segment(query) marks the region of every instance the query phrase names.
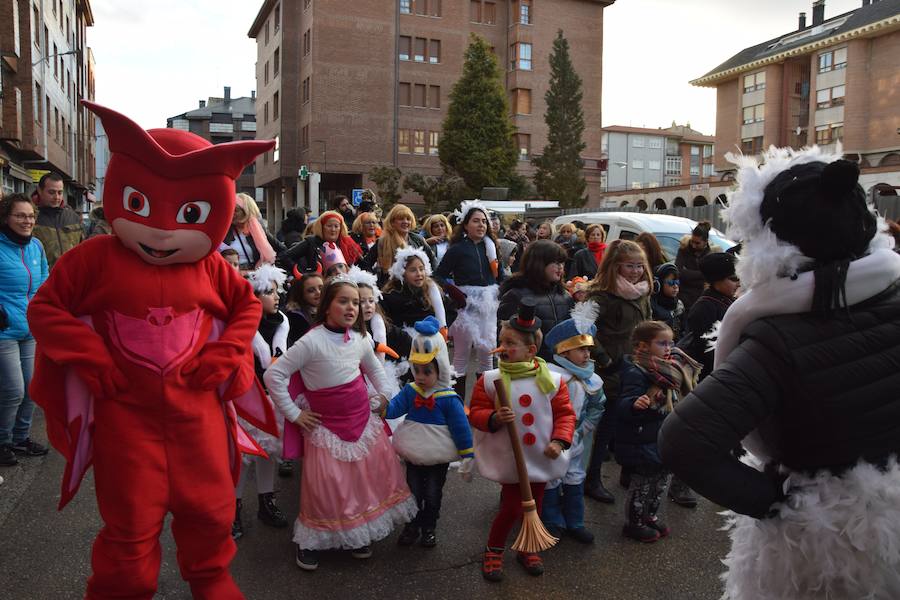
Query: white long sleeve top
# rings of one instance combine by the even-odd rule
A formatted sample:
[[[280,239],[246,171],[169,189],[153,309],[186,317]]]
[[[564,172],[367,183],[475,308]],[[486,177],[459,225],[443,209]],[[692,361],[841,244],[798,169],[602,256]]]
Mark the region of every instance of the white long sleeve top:
[[[363,372],[379,393],[387,395],[389,391],[389,382],[383,367],[375,354],[370,340],[354,331],[350,331],[350,340],[344,341],[344,333],[331,332],[322,325],[312,329],[292,346],[265,372],[264,379],[274,404],[287,420],[294,422],[302,412],[288,392],[288,383],[294,372],[300,371],[306,388],[312,390],[333,387],[351,382]]]

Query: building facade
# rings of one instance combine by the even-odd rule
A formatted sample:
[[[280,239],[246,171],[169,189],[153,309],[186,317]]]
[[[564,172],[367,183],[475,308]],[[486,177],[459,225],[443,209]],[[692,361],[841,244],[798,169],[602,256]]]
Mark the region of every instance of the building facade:
[[[573,63],[584,81],[585,148],[583,155],[589,196],[599,196],[602,191],[600,168],[600,112],[603,9],[613,0],[362,0],[350,3],[333,0],[265,0],[247,35],[257,41],[258,138],[277,139],[278,148],[257,160],[256,185],[264,188],[269,209],[278,213],[298,204],[316,210],[336,194],[371,185],[366,174],[375,166],[395,166],[405,173],[440,174],[437,148],[452,86],[460,76],[470,33],[482,36],[492,46],[504,74],[520,157],[520,173],[529,176],[534,172],[529,160],[545,146],[547,139],[544,96],[549,86],[549,55],[558,30],[562,29],[570,44]],[[297,174],[301,164],[322,175],[314,199],[308,200],[310,186],[298,181]]]
[[[95,74],[93,55],[86,42],[86,31],[94,22],[89,0],[45,0],[39,3],[22,0],[0,0],[0,117],[0,177],[4,193],[28,192],[43,172],[53,170],[64,176],[67,202],[87,213],[95,176],[95,117],[80,104],[81,99],[94,100]]]
[[[730,177],[734,167],[724,159],[727,152],[758,153],[770,145],[800,147],[815,144],[829,148],[841,141],[846,157],[860,162],[865,179],[883,187],[900,186],[900,105],[896,93],[900,86],[900,0],[862,0],[858,9],[829,18],[825,17],[825,0],[817,0],[812,6],[812,19],[808,25],[805,13],[800,13],[796,29],[779,37],[745,49],[691,84],[717,89],[717,111],[715,169]]]
[[[199,100],[197,108],[179,115],[167,118],[167,127],[191,132],[215,144],[234,141],[256,139],[256,92],[252,91],[249,97],[232,98],[230,87],[224,86],[222,97],[210,97],[205,100]],[[237,192],[247,194],[262,202],[261,190],[257,190],[254,184],[256,165],[251,163],[243,172],[236,182]]]

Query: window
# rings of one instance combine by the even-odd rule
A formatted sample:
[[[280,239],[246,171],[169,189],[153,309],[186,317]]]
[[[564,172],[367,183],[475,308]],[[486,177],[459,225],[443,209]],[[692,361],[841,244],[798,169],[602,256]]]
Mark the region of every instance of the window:
[[[690,152],[691,156],[699,156],[700,154],[700,147],[693,144],[690,148]]]
[[[666,176],[664,185],[667,186],[675,186],[680,185],[680,178],[678,177],[667,177]]]
[[[700,166],[698,165],[691,165],[690,168],[690,175],[693,176],[699,176],[700,174]]]
[[[399,59],[405,61],[410,60],[411,47],[412,43],[412,38],[409,36],[400,36],[399,41]]]
[[[827,72],[833,70],[842,69],[846,67],[847,57],[847,47],[841,48],[819,54],[819,73]]]
[[[665,175],[680,175],[682,171],[682,159],[679,157],[667,157],[665,164]]]
[[[496,22],[496,2],[490,1],[484,1],[483,20],[483,24],[494,25]]]
[[[763,146],[763,136],[758,137],[742,139],[741,147],[743,154],[756,154],[762,152]]]
[[[279,118],[280,104],[280,94],[276,91],[273,97],[273,120],[277,120]]]
[[[845,85],[841,85],[830,88],[823,89],[817,91],[817,108],[820,109],[828,108],[834,106],[839,106],[844,104],[845,90]]]
[[[280,143],[279,136],[275,136],[274,140],[275,142],[275,146],[273,150],[273,162],[278,162],[280,157]]]
[[[304,125],[301,130],[301,149],[305,149],[309,147],[309,125]]]
[[[643,136],[632,136],[632,147],[637,148],[641,148],[645,147],[645,140]]]
[[[757,73],[744,76],[744,93],[748,93],[753,91],[765,89],[766,85],[765,76],[765,72],[757,72]]]
[[[304,0],[304,10],[308,9],[309,8],[311,4],[311,0]]]
[[[54,42],[53,47],[53,58],[54,76],[58,81],[59,77],[59,64],[61,57],[57,56],[58,52],[57,46]]]
[[[405,129],[398,130],[398,151],[401,153],[410,153],[410,131]]]
[[[273,77],[278,76],[279,72],[280,58],[280,49],[276,48],[274,52],[273,59]]]
[[[281,10],[280,5],[276,5],[274,11],[274,32],[277,33],[280,28]]]
[[[264,85],[267,85],[269,82],[269,63],[267,60],[264,65]]]
[[[838,141],[843,138],[843,123],[835,123],[835,124],[819,126],[815,128],[816,144],[823,145],[830,144]]]
[[[661,166],[661,164],[659,160],[649,160],[648,163],[648,169],[651,170],[660,170]]]
[[[441,44],[440,40],[430,40],[429,45],[429,52],[428,59],[429,63],[434,64],[440,63],[441,48]]]
[[[40,99],[42,98],[41,87],[39,83],[35,82],[34,109],[35,114],[34,119],[36,123],[42,124],[42,119],[41,104]]]
[[[59,143],[60,134],[59,117],[59,113],[58,108],[54,107],[53,111],[54,113],[54,139]]]
[[[517,43],[512,45],[510,53],[512,57],[511,64],[511,70],[532,70],[532,45],[528,43]]]
[[[703,146],[703,157],[711,157],[713,154],[713,146],[708,144]]]
[[[428,0],[428,10],[427,15],[434,17],[440,17],[442,13],[441,12],[441,0]]]
[[[482,19],[482,4],[481,0],[470,0],[470,21],[476,23],[481,23]]]
[[[764,121],[765,105],[761,104],[759,105],[751,106],[743,108],[743,124],[750,124]]]
[[[406,82],[402,82],[399,84],[398,99],[398,104],[401,106],[411,106],[411,84]]]
[[[264,104],[264,124],[268,124],[269,120],[269,103],[267,102],[265,103]]]
[[[711,164],[705,164],[702,166],[703,170],[703,177],[712,177],[713,175],[713,165]]]
[[[413,57],[415,62],[425,62],[425,57],[427,41],[425,38],[415,38],[415,48]]]
[[[308,29],[304,34],[303,39],[303,55],[306,56],[310,54],[311,48],[311,30]]]
[[[413,88],[413,107],[426,108],[426,86],[423,84],[415,84]]]
[[[653,136],[650,137],[648,137],[648,143],[647,147],[653,149],[662,149],[662,138]]]
[[[513,105],[514,113],[518,115],[528,115],[532,114],[531,91],[530,89],[519,88],[514,90],[513,91]]]
[[[417,15],[423,16],[427,14],[427,0],[417,0],[415,3],[415,11]]]
[[[413,154],[425,154],[425,130],[413,130]]]
[[[310,101],[310,77],[308,77],[303,80],[302,87],[302,101],[304,104]]]
[[[36,47],[40,48],[41,44],[40,31],[40,13],[36,4],[33,8],[33,20],[34,26],[33,41]]]
[[[267,20],[264,27],[264,43],[266,46],[269,42],[269,33],[270,35],[269,21]]]
[[[429,137],[428,154],[432,156],[437,156],[439,153],[439,132],[435,131],[429,132]]]
[[[411,9],[412,0],[400,0],[399,6],[401,14],[412,14],[412,7]]]
[[[496,24],[496,2],[489,0],[471,0],[470,5],[470,22],[492,25]]]
[[[429,87],[429,107],[433,109],[440,109],[441,105],[440,92],[440,86],[433,85]]]
[[[632,169],[643,169],[644,167],[644,161],[640,159],[633,159],[632,162]]]
[[[519,133],[516,136],[519,157],[519,160],[526,161],[530,159],[530,141],[531,135]]]
[[[519,5],[519,23],[521,24],[528,25],[532,24],[531,15],[531,0],[520,0]]]

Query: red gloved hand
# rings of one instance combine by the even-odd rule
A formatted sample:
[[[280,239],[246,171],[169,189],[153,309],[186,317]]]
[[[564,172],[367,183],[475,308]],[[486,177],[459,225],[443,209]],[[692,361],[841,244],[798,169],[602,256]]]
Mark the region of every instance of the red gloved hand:
[[[197,356],[182,367],[181,373],[188,381],[190,386],[208,391],[215,389],[230,378],[238,368],[240,360],[234,351],[230,346],[211,341],[205,345]]]
[[[101,367],[96,365],[79,365],[75,367],[77,374],[85,384],[95,399],[112,399],[126,390],[129,383],[127,377],[111,362],[109,365]]]
[[[454,285],[449,283],[445,285],[445,291],[455,303],[458,309],[466,308],[467,295]]]

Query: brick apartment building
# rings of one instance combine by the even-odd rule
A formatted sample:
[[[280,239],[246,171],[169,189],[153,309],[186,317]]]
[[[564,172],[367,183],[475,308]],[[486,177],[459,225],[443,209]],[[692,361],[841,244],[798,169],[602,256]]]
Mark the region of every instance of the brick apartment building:
[[[900,0],[862,0],[858,9],[825,19],[825,0],[817,0],[812,6],[812,19],[808,25],[805,13],[800,13],[796,29],[781,36],[744,49],[708,73],[690,83],[697,86],[715,87],[717,91],[717,113],[714,168],[728,178],[734,167],[724,159],[725,152],[757,153],[770,145],[800,147],[814,144],[829,146],[841,140],[845,155],[860,162],[863,173],[861,183],[868,189],[900,185],[900,103],[897,99],[900,77]]]
[[[493,47],[503,71],[517,133],[521,174],[533,174],[529,159],[547,143],[544,96],[549,84],[549,54],[558,29],[569,39],[574,65],[584,81],[585,149],[583,155],[589,195],[601,195],[600,127],[603,9],[614,0],[363,0],[348,2],[333,0],[265,0],[247,35],[257,41],[257,134],[260,139],[277,139],[277,149],[257,159],[256,186],[265,188],[265,199],[273,216],[295,205],[316,206],[307,199],[308,189],[296,178],[300,164],[322,173],[318,201],[361,187],[372,187],[365,176],[374,165],[398,166],[404,173],[440,174],[437,146],[452,86],[460,75],[470,32],[484,37]]]
[[[199,100],[198,108],[186,112],[179,115],[167,118],[167,127],[189,131],[215,144],[234,141],[256,139],[256,94],[253,90],[250,97],[231,98],[231,87],[225,86],[222,97],[210,97],[206,100]],[[236,183],[238,193],[245,193],[262,202],[262,197],[257,198],[257,189],[254,184],[255,164],[251,164],[244,171]]]
[[[42,170],[54,170],[63,175],[69,203],[87,211],[86,201],[91,201],[95,174],[95,120],[93,115],[79,104],[81,99],[94,100],[95,80],[93,54],[86,44],[86,29],[94,24],[90,1],[86,0],[45,0],[39,3],[22,0],[0,0],[0,182],[5,193],[29,191]]]

